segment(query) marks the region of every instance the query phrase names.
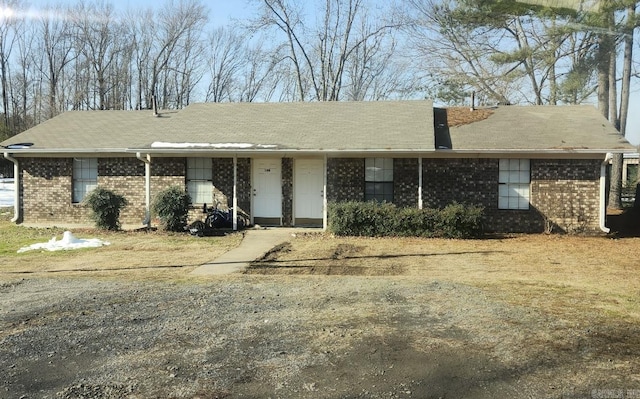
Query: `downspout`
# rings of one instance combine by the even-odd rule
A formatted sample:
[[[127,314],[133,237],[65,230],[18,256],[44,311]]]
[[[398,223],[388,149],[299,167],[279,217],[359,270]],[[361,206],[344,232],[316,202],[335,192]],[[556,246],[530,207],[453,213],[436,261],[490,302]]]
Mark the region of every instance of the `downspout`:
[[[143,157],[141,153],[137,151],[136,157],[145,164],[145,218],[143,222],[149,229],[151,226],[150,201],[151,202],[150,196],[151,194],[151,155],[146,153],[146,157]]]
[[[605,233],[609,233],[610,229],[605,226],[606,216],[606,196],[607,174],[607,168],[612,157],[612,153],[607,153],[601,165],[600,176],[600,192],[599,215],[599,228]]]
[[[3,155],[4,158],[10,161],[14,164],[14,215],[10,222],[15,223],[20,219],[20,204],[19,200],[20,184],[21,186],[18,160],[10,156],[8,152],[4,152]]]

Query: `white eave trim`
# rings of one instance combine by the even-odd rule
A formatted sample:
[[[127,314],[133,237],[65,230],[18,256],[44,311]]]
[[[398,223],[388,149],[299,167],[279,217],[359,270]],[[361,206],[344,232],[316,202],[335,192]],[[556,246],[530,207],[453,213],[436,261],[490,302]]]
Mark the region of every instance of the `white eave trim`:
[[[608,149],[469,149],[430,149],[420,148],[408,149],[404,148],[392,149],[387,148],[373,149],[341,149],[337,148],[323,149],[267,148],[253,148],[249,149],[235,148],[224,149],[206,148],[98,148],[72,149],[68,148],[46,149],[32,149],[20,149],[12,150],[12,155],[16,157],[42,156],[61,157],[71,157],[79,155],[106,156],[129,156],[134,157],[139,153],[162,157],[214,154],[222,157],[245,156],[255,155],[260,156],[315,155],[344,156],[373,155],[388,156],[392,154],[399,157],[413,157],[422,156],[426,158],[478,158],[487,157],[491,158],[500,156],[513,157],[547,158],[556,156],[574,158],[578,156],[589,156],[601,158],[602,154],[613,153],[632,154],[638,151],[634,148]]]
[[[131,153],[128,149],[122,148],[105,149],[91,148],[86,149],[54,148],[52,149],[36,149],[14,150],[11,151],[14,156],[19,157],[39,156],[46,155],[53,157],[72,157],[81,154],[90,154],[94,156],[101,155],[115,155],[122,156],[128,154],[135,157],[135,152]]]
[[[618,153],[633,153],[635,149],[625,148],[612,149],[610,148],[566,148],[538,149],[533,148],[529,149],[439,149],[435,152],[445,154],[555,154],[595,154]]]

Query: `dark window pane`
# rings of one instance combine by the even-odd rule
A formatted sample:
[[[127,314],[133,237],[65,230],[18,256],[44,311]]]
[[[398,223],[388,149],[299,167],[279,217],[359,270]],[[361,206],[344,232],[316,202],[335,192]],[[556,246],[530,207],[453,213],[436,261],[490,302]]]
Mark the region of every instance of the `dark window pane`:
[[[365,201],[369,201],[386,202],[393,203],[393,183],[391,182],[380,183],[366,182],[365,185]]]
[[[367,182],[365,184],[365,195],[368,195],[373,196],[375,193],[375,183]]]

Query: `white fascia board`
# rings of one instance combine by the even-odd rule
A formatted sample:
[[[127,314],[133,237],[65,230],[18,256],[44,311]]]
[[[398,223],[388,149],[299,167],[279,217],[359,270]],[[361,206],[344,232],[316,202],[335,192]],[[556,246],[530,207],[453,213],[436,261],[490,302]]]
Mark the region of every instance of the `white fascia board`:
[[[47,157],[58,158],[83,156],[104,157],[111,157],[115,156],[120,157],[125,157],[130,156],[135,157],[135,153],[131,153],[125,149],[73,149],[66,148],[62,149],[40,149],[18,150],[12,150],[11,152],[14,156],[19,158],[32,157]]]
[[[48,149],[15,149],[11,151],[13,157],[31,157],[35,156],[64,157],[85,156],[90,155],[95,157],[126,156],[135,157],[137,153],[150,154],[157,157],[166,157],[202,155],[214,155],[218,157],[249,156],[285,156],[326,155],[330,157],[362,156],[399,157],[450,158],[485,158],[508,157],[550,158],[566,158],[589,157],[600,158],[603,154],[612,153],[632,154],[637,153],[637,149],[548,149],[544,150],[532,149],[489,149],[485,150],[471,149],[385,149],[302,149],[283,148],[277,149],[230,149],[178,148],[174,149],[164,148],[97,148],[73,149],[68,148]]]
[[[582,158],[586,157],[593,158],[602,158],[603,155],[609,153],[626,153],[633,152],[633,150],[625,149],[573,149],[569,150],[565,149],[547,149],[543,150],[531,149],[500,149],[478,150],[448,150],[440,149],[435,152],[435,157],[440,158],[495,158],[500,157],[511,158],[515,157],[542,158],[548,159],[553,158]]]

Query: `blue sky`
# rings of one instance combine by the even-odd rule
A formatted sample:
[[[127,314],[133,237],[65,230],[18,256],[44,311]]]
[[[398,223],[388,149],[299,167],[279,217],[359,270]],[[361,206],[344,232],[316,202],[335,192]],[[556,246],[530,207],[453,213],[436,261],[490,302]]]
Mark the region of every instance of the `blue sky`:
[[[210,9],[210,19],[213,24],[220,25],[226,24],[232,18],[242,18],[249,15],[251,6],[246,0],[208,0],[203,2]],[[113,4],[116,10],[121,10],[142,8],[146,9],[151,8],[155,9],[160,8],[170,0],[106,0],[108,3]],[[39,8],[49,4],[76,4],[78,0],[32,0],[28,3],[33,7]]]
[[[228,23],[231,18],[243,18],[249,16],[251,6],[246,0],[208,0],[203,2],[210,9],[210,21],[215,25],[223,25]],[[124,10],[128,8],[161,8],[166,2],[162,0],[112,0],[111,2],[116,9]]]
[[[250,4],[250,0],[208,0],[203,3],[209,8],[211,24],[216,26],[228,24],[233,19],[244,19],[252,15],[254,5]],[[631,100],[627,131],[627,138],[633,145],[640,145],[640,82],[637,81],[632,87]],[[117,10],[125,10],[129,8],[161,8],[168,0],[105,0],[113,4]],[[56,1],[42,0],[31,0],[30,4],[35,7],[41,7],[47,4],[58,3],[68,3],[75,4],[78,0],[60,0]]]

